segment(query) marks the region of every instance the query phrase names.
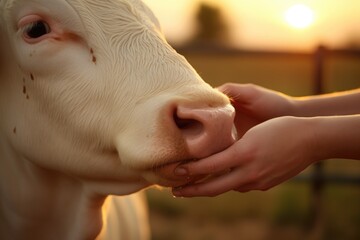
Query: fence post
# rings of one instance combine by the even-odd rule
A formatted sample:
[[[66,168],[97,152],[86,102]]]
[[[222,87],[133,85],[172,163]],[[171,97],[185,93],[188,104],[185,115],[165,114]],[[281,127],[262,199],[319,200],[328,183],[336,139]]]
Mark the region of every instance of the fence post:
[[[323,231],[323,206],[322,208],[323,200],[324,176],[324,162],[319,162],[313,165],[313,170],[311,180],[311,194],[312,194],[310,202],[310,213],[311,239],[322,239]],[[326,52],[326,48],[320,45],[316,50],[314,54],[314,77],[313,94],[317,95],[324,93],[324,60]]]

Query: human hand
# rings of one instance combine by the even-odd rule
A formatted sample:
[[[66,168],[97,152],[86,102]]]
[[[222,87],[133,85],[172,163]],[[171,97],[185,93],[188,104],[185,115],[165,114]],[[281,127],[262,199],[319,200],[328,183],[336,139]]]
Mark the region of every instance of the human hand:
[[[231,190],[242,192],[246,192],[252,190],[266,190],[277,185],[299,173],[316,160],[316,145],[312,131],[315,126],[313,119],[309,118],[281,117],[267,121],[252,128],[239,140],[234,144],[224,151],[201,160],[182,165],[175,170],[175,174],[184,176],[193,176],[210,175],[210,177],[201,182],[197,182],[178,188],[172,189],[175,196],[189,197],[200,196],[215,196]]]
[[[267,120],[277,117],[291,115],[294,107],[294,98],[278,92],[274,91],[252,84],[239,84],[229,83],[219,87],[218,89],[230,97],[233,105],[236,110],[236,115],[234,123],[237,129],[238,135],[240,137],[252,127]]]

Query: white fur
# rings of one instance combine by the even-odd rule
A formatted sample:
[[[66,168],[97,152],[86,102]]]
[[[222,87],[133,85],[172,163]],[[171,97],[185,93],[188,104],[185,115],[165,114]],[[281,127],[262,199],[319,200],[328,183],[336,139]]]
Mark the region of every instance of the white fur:
[[[22,239],[26,236],[32,236],[36,239],[88,239],[98,235],[102,227],[101,207],[109,194],[128,195],[157,182],[151,171],[153,166],[190,158],[178,131],[169,127],[174,108],[178,103],[187,104],[200,103],[207,106],[223,106],[229,103],[227,98],[203,82],[187,61],[168,45],[161,32],[158,22],[152,13],[140,0],[0,0],[0,142],[0,193],[1,197],[0,214],[0,239]],[[138,222],[137,227],[128,228],[125,223],[117,226],[124,239],[145,239],[149,237],[145,211],[140,200],[135,195],[128,199],[112,200],[115,215],[123,210],[131,213],[120,222]],[[56,35],[32,44],[25,42],[23,37],[24,29],[17,26],[21,19],[30,14],[36,14],[48,22]],[[113,236],[109,239],[120,239]]]

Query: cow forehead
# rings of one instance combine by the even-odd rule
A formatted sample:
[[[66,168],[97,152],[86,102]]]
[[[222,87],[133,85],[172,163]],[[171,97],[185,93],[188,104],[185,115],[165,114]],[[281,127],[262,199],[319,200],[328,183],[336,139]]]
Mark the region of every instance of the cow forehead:
[[[116,24],[116,20],[120,20],[120,17],[126,18],[127,16],[132,21],[136,20],[138,22],[150,24],[156,28],[160,31],[160,25],[158,20],[149,8],[140,0],[109,0],[105,1],[91,0],[0,0],[0,11],[10,11],[15,6],[19,6],[25,3],[28,4],[34,4],[48,6],[60,6],[65,4],[69,5],[77,11],[81,18],[86,17],[84,18],[94,17],[105,18],[113,20],[113,24]],[[87,15],[89,11],[92,12],[92,16]],[[1,13],[2,16],[5,13]],[[83,11],[86,9],[88,11]]]
[[[96,12],[100,14],[116,12],[119,16],[122,13],[127,13],[135,16],[139,18],[143,18],[145,17],[150,19],[154,24],[158,25],[158,20],[147,6],[140,0],[109,0],[105,1],[91,0],[64,0],[74,6],[85,7]],[[121,11],[125,9],[127,11]]]

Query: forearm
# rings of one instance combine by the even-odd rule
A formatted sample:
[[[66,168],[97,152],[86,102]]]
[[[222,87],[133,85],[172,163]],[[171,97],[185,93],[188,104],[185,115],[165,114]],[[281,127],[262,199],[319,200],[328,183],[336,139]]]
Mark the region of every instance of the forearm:
[[[360,114],[358,115],[339,116],[331,117],[324,117],[312,118],[314,125],[313,131],[315,140],[314,145],[316,147],[315,152],[316,156],[315,159],[320,160],[332,158],[337,158],[356,159],[360,160]]]
[[[316,96],[302,97],[293,99],[293,116],[303,117],[324,116],[341,115],[360,114],[360,89],[356,89],[356,90]]]

